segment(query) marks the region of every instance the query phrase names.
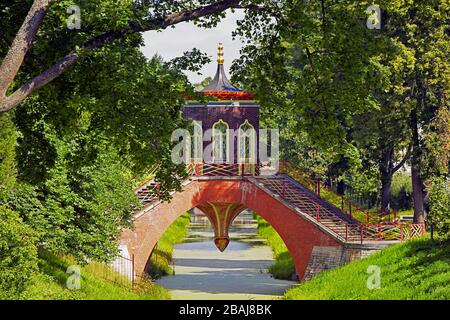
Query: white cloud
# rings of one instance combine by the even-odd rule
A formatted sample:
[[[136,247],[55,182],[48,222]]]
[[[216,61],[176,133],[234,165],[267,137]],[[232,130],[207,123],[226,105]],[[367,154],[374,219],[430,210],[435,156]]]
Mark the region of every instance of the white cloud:
[[[226,18],[221,21],[216,28],[208,29],[200,28],[196,26],[191,22],[178,24],[175,28],[169,28],[160,32],[152,31],[144,33],[145,46],[141,49],[145,56],[150,57],[156,54],[161,56],[167,61],[178,56],[182,55],[184,51],[188,51],[193,48],[197,48],[206,53],[212,57],[212,63],[204,66],[201,71],[202,75],[190,72],[186,72],[191,82],[196,83],[209,76],[213,77],[216,71],[217,47],[221,41],[224,45],[225,69],[229,77],[228,69],[233,60],[239,57],[239,51],[243,44],[239,39],[233,40],[231,35],[236,26],[236,21],[244,17],[243,11],[236,11],[235,13],[227,12]]]

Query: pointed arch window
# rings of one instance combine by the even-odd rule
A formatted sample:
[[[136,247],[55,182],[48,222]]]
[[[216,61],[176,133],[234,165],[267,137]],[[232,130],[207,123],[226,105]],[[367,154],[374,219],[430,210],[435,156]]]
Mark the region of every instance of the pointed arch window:
[[[213,163],[224,163],[229,161],[229,154],[228,150],[229,142],[229,134],[228,136],[229,129],[229,125],[221,119],[213,125]]]
[[[245,173],[250,173],[254,170],[254,166],[253,166],[256,162],[256,133],[254,127],[246,120],[239,128],[239,162],[240,164],[244,164]]]
[[[196,163],[202,163],[203,159],[203,133],[202,126],[200,122],[194,120],[193,123],[193,131],[191,137],[191,162]]]

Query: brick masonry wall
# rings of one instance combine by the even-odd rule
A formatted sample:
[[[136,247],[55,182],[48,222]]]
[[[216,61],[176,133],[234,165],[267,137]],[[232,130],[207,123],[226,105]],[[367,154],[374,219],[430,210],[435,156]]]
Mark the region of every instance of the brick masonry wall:
[[[354,260],[364,258],[380,250],[378,249],[356,248],[346,248],[342,246],[314,246],[308,264],[303,280],[305,281],[310,279],[322,271],[332,269],[343,265]]]

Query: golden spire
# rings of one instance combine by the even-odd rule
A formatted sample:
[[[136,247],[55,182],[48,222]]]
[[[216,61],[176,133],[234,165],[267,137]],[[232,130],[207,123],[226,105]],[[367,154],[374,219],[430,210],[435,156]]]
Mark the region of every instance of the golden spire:
[[[222,43],[219,43],[218,50],[218,58],[217,60],[218,64],[223,64],[224,62],[223,56],[224,56],[223,50],[224,48]]]

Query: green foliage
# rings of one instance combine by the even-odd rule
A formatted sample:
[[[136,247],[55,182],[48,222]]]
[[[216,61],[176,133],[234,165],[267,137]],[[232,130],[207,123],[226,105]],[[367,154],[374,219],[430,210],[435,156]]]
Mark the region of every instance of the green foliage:
[[[443,177],[436,177],[431,181],[431,185],[428,190],[429,194],[429,214],[428,219],[430,223],[432,223],[434,228],[441,237],[450,238],[450,187],[449,182]]]
[[[418,136],[413,140],[414,146],[412,156],[413,165],[420,169],[421,180],[426,180],[437,174],[445,174],[448,170],[448,112],[444,112],[450,108],[448,96],[450,92],[450,63],[448,57],[450,53],[450,36],[447,23],[450,5],[447,1],[425,0],[427,1],[412,1],[403,6],[396,3],[387,3],[386,33],[398,50],[399,56],[403,57],[406,62],[399,68],[398,79],[399,86],[392,89],[398,95],[402,104],[409,105],[411,120],[410,130]],[[420,135],[417,133],[420,127]]]
[[[18,130],[16,165],[13,153],[16,135],[8,115],[2,114],[0,120],[0,179],[5,191],[0,203],[18,212],[26,224],[34,229],[40,245],[50,253],[70,255],[80,263],[95,260],[103,261],[113,258],[117,251],[117,238],[122,227],[130,227],[131,213],[140,205],[133,191],[134,182],[149,173],[161,184],[161,197],[168,200],[170,191],[180,187],[179,177],[185,176],[184,167],[171,162],[171,132],[185,125],[180,113],[184,94],[189,94],[191,88],[183,74],[173,64],[165,63],[159,58],[146,59],[140,51],[142,36],[138,34],[128,34],[123,38],[82,57],[74,67],[25,101],[15,110],[14,122]],[[68,30],[66,23],[68,17],[67,8],[74,3],[70,1],[52,2],[32,48],[27,54],[27,58],[15,80],[15,85],[28,80],[72,50],[101,33],[114,31],[129,25],[139,26],[149,14],[149,3],[128,0],[120,1],[101,0],[95,3],[83,0],[76,3],[81,9],[81,30]],[[7,0],[0,3],[0,56],[4,56],[32,1]],[[197,49],[183,60],[186,68],[194,68],[206,58]],[[181,8],[177,3],[158,6],[151,14],[156,15]],[[17,166],[19,184],[11,191],[16,173],[13,167]],[[14,83],[10,90],[16,89]]]
[[[275,263],[269,267],[269,271],[275,278],[280,279],[284,279],[291,280],[295,274],[295,267],[290,254],[286,246],[281,238],[272,226],[269,225],[264,219],[257,215],[256,215],[258,234],[263,238],[267,240],[268,245],[272,248],[275,260]]]
[[[36,242],[37,238],[35,232],[28,226],[24,223],[17,213],[0,205],[0,299],[17,299],[32,282],[33,277],[37,270],[37,255]]]
[[[283,22],[278,24],[274,23],[273,28],[265,32],[246,33],[246,29],[262,28],[251,20],[243,22],[238,32],[249,37],[256,43],[262,41],[271,45],[258,47],[252,44],[244,48],[242,57],[233,67],[235,76],[246,82],[265,106],[274,114],[294,114],[296,132],[307,131],[315,145],[325,148],[332,148],[337,152],[345,151],[349,141],[349,129],[352,124],[352,117],[378,106],[372,90],[383,86],[386,82],[384,68],[377,57],[380,40],[376,33],[371,32],[361,21],[367,15],[363,12],[367,7],[365,3],[344,1],[331,5],[327,2],[301,2],[285,3],[279,13]]]
[[[9,202],[10,206],[19,211],[27,223],[40,233],[40,242],[48,250],[52,252],[70,254],[82,262],[88,259],[107,260],[117,254],[117,247],[116,240],[120,232],[120,228],[130,226],[132,207],[138,205],[138,201],[132,190],[132,183],[129,172],[121,162],[115,150],[103,143],[97,142],[98,155],[92,163],[80,165],[71,165],[69,154],[77,155],[81,152],[79,144],[75,138],[68,144],[61,141],[56,141],[58,155],[55,166],[48,171],[48,178],[43,184],[36,187],[25,186],[14,193]]]
[[[18,213],[0,204],[0,299],[17,299],[22,293],[33,281],[33,275],[37,270],[37,234],[27,225],[23,222]],[[10,113],[0,114],[0,203],[7,197],[10,191],[16,184],[15,148],[17,133],[13,123],[10,118]]]
[[[17,150],[18,174],[21,184],[7,202],[10,207],[20,212],[25,221],[39,232],[41,242],[50,252],[70,254],[82,263],[88,259],[105,260],[112,258],[117,251],[116,241],[121,228],[130,226],[131,213],[139,204],[132,191],[136,180],[150,172],[161,185],[161,197],[168,200],[170,191],[180,187],[179,177],[185,176],[184,166],[174,164],[171,160],[171,131],[186,125],[181,117],[182,94],[189,91],[186,78],[158,58],[147,60],[133,43],[125,44],[116,44],[102,48],[83,60],[68,73],[25,101],[16,111],[15,123],[20,132]]]
[[[406,172],[401,171],[394,174],[391,187],[392,195],[391,203],[391,207],[400,210],[406,210],[411,209],[412,205],[411,196],[412,198],[412,185],[411,178],[410,174]]]
[[[35,282],[22,294],[21,299],[34,300],[155,300],[168,298],[168,293],[162,288],[146,280],[138,282],[135,290],[106,280],[104,276],[106,266],[96,266],[95,268],[90,264],[86,266],[79,266],[81,273],[80,290],[69,290],[66,285],[67,279],[70,275],[66,272],[68,267],[77,264],[73,258],[54,255],[44,251],[40,253],[39,265],[40,273],[35,275]]]
[[[152,254],[151,261],[151,266],[149,271],[149,275],[153,278],[158,278],[162,276],[171,274],[174,272],[171,267],[173,248],[175,244],[180,243],[184,240],[187,234],[188,230],[188,226],[190,222],[190,216],[188,212],[181,216],[174,222],[168,228],[160,239],[159,238],[158,245],[156,251]]]
[[[435,299],[446,300],[450,299],[450,258],[450,243],[431,244],[429,240],[422,239],[410,241],[392,246],[372,255],[367,258],[355,261],[339,268],[325,271],[306,282],[285,292],[285,299],[316,299],[325,300],[332,299],[338,300],[342,299],[349,300],[357,299],[362,300],[384,299],[388,300]],[[369,266],[379,266],[381,273],[381,288],[370,290],[367,286],[367,282],[370,275],[367,270]]]
[[[0,114],[0,194],[6,190],[10,190],[15,185],[16,177],[15,152],[15,148],[17,135],[17,132],[12,121],[11,121],[9,113]]]
[[[235,33],[247,39],[249,44],[241,50],[242,56],[233,65],[234,78],[244,83],[246,88],[253,91],[261,104],[261,113],[266,125],[280,127],[282,149],[284,158],[320,176],[326,175],[351,184],[354,192],[368,196],[383,188],[382,204],[385,209],[389,203],[389,187],[393,175],[401,166],[396,165],[411,155],[405,151],[413,144],[412,158],[424,181],[437,174],[447,174],[449,165],[449,107],[450,79],[449,75],[450,35],[448,31],[449,1],[420,0],[414,1],[378,1],[383,13],[381,30],[371,30],[366,27],[368,1],[312,1],[277,2],[278,8],[272,20],[262,13],[248,13]],[[394,198],[390,207],[400,205],[407,208],[406,200]],[[411,139],[418,127],[421,131],[419,139]],[[265,0],[260,3],[268,7],[266,14],[272,10]],[[417,124],[413,125],[412,117],[417,115]]]

